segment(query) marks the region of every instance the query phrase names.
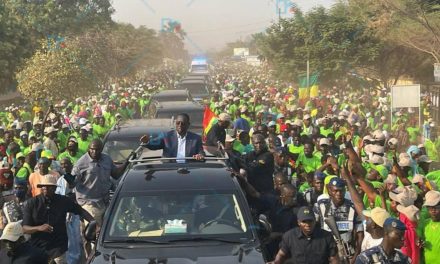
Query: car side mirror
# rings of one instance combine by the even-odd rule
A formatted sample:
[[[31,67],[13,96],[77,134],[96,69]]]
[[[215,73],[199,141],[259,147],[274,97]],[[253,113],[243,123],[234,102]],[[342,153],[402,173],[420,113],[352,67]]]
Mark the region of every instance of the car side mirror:
[[[270,236],[272,229],[271,225],[267,219],[266,215],[260,214],[258,220],[258,234],[260,237],[260,239],[264,239]]]
[[[89,222],[85,228],[84,233],[84,237],[88,242],[92,242],[96,240],[96,229],[97,225],[96,221],[91,221],[93,222]]]

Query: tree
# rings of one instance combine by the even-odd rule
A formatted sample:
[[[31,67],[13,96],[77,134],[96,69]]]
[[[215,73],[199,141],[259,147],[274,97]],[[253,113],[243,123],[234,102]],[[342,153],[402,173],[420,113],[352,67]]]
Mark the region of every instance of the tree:
[[[102,81],[101,77],[93,69],[90,64],[89,66],[79,59],[80,55],[80,50],[71,47],[52,51],[47,50],[47,45],[43,44],[46,49],[38,50],[31,58],[27,60],[22,70],[17,73],[18,87],[19,92],[25,97],[36,100],[46,98],[52,100],[69,99],[90,94],[98,91],[99,85]]]
[[[175,60],[187,60],[189,57],[187,50],[185,50],[184,44],[181,37],[174,33],[161,31],[162,32],[159,32],[158,36],[163,53],[163,57]]]
[[[16,85],[15,74],[17,70],[22,64],[24,59],[28,58],[38,49],[42,39],[49,43],[56,38],[67,38],[88,30],[91,28],[99,28],[108,26],[112,24],[111,17],[113,10],[109,0],[5,0],[0,2],[0,80],[1,82],[0,91],[14,89]]]
[[[325,84],[332,84],[334,80],[345,76],[358,66],[364,66],[372,64],[379,51],[378,41],[370,37],[368,29],[363,22],[356,18],[346,15],[346,5],[338,4],[328,10],[322,7],[316,8],[304,15],[301,11],[296,12],[294,17],[290,19],[282,19],[279,24],[274,24],[267,30],[265,35],[261,36],[256,39],[260,52],[275,69],[280,77],[292,80],[306,72],[306,61],[310,60],[311,70],[319,72],[321,82]]]
[[[22,63],[22,59],[31,55],[30,46],[30,39],[25,28],[9,11],[3,2],[0,2],[0,84],[0,92],[4,92],[8,90],[13,90],[16,84],[14,78],[15,69]]]
[[[19,18],[22,23],[27,26],[32,33],[37,38],[43,38],[48,36],[57,34],[63,36],[75,34],[86,31],[91,28],[98,28],[112,24],[111,16],[114,11],[109,0],[5,0],[6,5],[8,6],[12,14]]]
[[[28,60],[21,71],[17,75],[19,83],[18,89],[23,95],[34,99],[43,98],[59,99],[64,97],[69,98],[86,95],[98,91],[100,85],[105,84],[112,78],[128,78],[133,77],[140,71],[154,66],[161,62],[162,56],[159,42],[153,30],[142,27],[138,28],[125,24],[115,24],[106,28],[90,30],[74,37],[66,38],[62,45],[56,45],[53,40],[48,41],[44,40],[40,41],[42,48],[35,53],[33,57]]]
[[[80,48],[83,60],[90,61],[90,58],[99,58],[99,75],[107,76],[109,78],[132,77],[140,70],[156,65],[161,62],[162,56],[162,51],[160,42],[154,30],[147,28],[143,26],[136,28],[129,24],[118,23],[106,28],[98,29],[93,29],[75,37],[66,42],[66,45],[71,45]]]
[[[351,7],[362,5],[363,9],[358,9],[359,13],[363,15],[365,20],[370,21],[369,26],[375,29],[379,36],[390,41],[410,48],[430,56],[432,61],[440,64],[440,3],[436,0],[378,0],[350,0]]]

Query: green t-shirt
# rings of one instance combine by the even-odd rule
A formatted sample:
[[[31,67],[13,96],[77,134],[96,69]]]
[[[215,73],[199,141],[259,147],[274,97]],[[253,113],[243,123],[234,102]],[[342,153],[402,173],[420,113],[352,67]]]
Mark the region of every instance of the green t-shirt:
[[[31,171],[30,171],[24,166],[22,167],[18,170],[18,171],[15,176],[16,177],[21,180],[28,180],[28,179],[30,175]]]
[[[437,171],[433,171],[427,174],[426,177],[428,180],[433,181],[439,188],[440,186],[440,170],[435,170]]]
[[[78,160],[83,154],[83,153],[78,151],[75,156],[71,156],[69,152],[67,151],[65,151],[60,154],[59,155],[57,158],[59,161],[65,158],[69,158],[72,162],[72,164],[75,164]]]
[[[320,134],[324,136],[325,137],[326,137],[330,134],[333,134],[333,128],[331,127],[327,129],[323,128],[325,127],[320,127]]]
[[[417,127],[407,127],[407,129],[406,129],[409,135],[410,139],[410,143],[412,142],[416,142],[417,140],[417,136],[419,132],[419,128]]]
[[[425,262],[425,263],[429,264],[434,263],[439,263],[440,259],[440,222],[434,222],[430,219],[429,219],[425,222],[423,230],[422,238],[425,242],[424,254]]]
[[[307,189],[311,188],[311,187],[308,182],[306,182],[300,185],[302,186],[299,187],[299,191],[300,193],[304,193]]]
[[[321,161],[319,157],[313,156],[311,158],[307,158],[304,153],[300,153],[300,154],[297,160],[298,166],[301,165],[306,173],[313,172],[317,170],[321,165]]]

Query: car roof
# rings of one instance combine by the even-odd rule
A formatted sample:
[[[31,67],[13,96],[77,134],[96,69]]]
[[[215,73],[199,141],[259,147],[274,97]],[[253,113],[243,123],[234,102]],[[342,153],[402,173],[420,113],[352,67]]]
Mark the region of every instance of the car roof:
[[[185,111],[184,110],[192,109],[193,110],[204,109],[204,107],[198,103],[197,102],[189,101],[168,101],[166,102],[158,102],[157,104],[157,108],[158,112],[160,109],[181,109],[184,113]]]
[[[177,89],[173,90],[165,90],[157,93],[151,96],[154,98],[164,96],[177,96],[179,95],[187,97],[188,95],[188,91],[184,89]]]
[[[125,176],[120,191],[122,193],[126,193],[152,191],[172,191],[195,190],[208,190],[212,189],[219,190],[236,190],[237,186],[226,167],[224,163],[217,161],[208,161],[204,162],[177,163],[163,162],[150,162],[134,164]]]
[[[126,137],[138,137],[143,135],[147,133],[151,134],[168,131],[174,129],[174,120],[170,118],[171,119],[167,119],[162,118],[158,119],[137,119],[127,120],[120,123],[119,126],[115,125],[112,130],[109,131],[105,141],[118,139]]]
[[[205,84],[205,80],[199,79],[185,79],[183,80],[179,83],[184,84],[190,84],[194,83],[195,84]]]

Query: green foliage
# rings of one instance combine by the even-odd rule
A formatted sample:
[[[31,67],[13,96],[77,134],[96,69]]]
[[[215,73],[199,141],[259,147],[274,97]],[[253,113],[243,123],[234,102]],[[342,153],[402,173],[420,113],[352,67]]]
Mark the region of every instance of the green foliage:
[[[101,28],[112,24],[111,17],[113,10],[109,0],[5,0],[0,2],[0,91],[3,91],[15,88],[16,82],[14,78],[17,70],[22,64],[25,59],[30,57],[39,47],[41,39],[45,39],[50,35],[63,37],[72,36],[91,29],[92,28]]]
[[[275,67],[280,77],[292,80],[306,72],[306,61],[310,59],[311,72],[320,72],[321,82],[330,84],[334,80],[345,76],[359,66],[372,64],[379,51],[378,41],[372,37],[365,24],[357,19],[346,14],[346,5],[338,4],[328,11],[322,7],[314,9],[305,15],[298,11],[292,19],[285,19],[269,28],[264,36],[260,37],[257,41],[261,52],[270,64]]]
[[[114,11],[109,0],[5,0],[6,4],[14,15],[18,17],[29,30],[38,37],[45,37],[50,34],[68,35],[82,32],[93,27],[101,27],[112,23],[111,16]]]
[[[18,86],[18,90],[25,98],[36,99],[48,98],[53,100],[66,99],[70,99],[98,91],[98,85],[99,81],[95,72],[89,66],[79,59],[80,55],[80,50],[73,48],[67,48],[63,49],[50,51],[44,50],[38,50],[25,64],[23,70],[17,74]]]
[[[23,68],[17,75],[19,83],[18,89],[25,96],[33,99],[46,98],[60,99],[82,96],[96,92],[102,84],[106,84],[111,78],[131,78],[138,72],[158,64],[162,59],[159,41],[154,31],[144,27],[136,28],[130,25],[122,24],[116,24],[108,28],[91,30],[75,37],[66,38],[64,43],[58,47],[54,41],[41,40],[43,49],[36,52],[32,58],[27,61]]]
[[[30,46],[30,39],[24,26],[20,23],[18,19],[11,14],[3,2],[0,2],[0,91],[12,90],[15,86],[14,73],[16,69],[22,62],[23,58],[31,55]]]

